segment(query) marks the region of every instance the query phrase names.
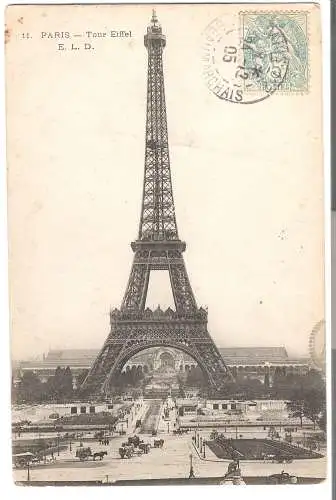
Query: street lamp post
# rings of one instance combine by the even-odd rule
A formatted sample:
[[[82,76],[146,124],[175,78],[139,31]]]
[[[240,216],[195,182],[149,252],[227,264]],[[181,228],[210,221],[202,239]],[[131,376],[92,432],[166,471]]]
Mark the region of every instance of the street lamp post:
[[[169,435],[169,420],[167,423],[167,427],[168,433]]]
[[[199,447],[201,454],[202,452],[202,442],[203,438],[201,437],[200,436],[200,440]]]
[[[189,455],[190,459],[190,466],[189,479],[190,479],[195,477],[193,468],[192,455],[192,454]]]
[[[204,460],[206,457],[206,453],[205,449],[206,445],[204,440],[203,445],[203,456]]]
[[[59,457],[60,453],[60,433],[58,433],[57,436],[57,454]]]
[[[28,459],[27,464],[27,480],[29,483],[30,479],[30,464]]]

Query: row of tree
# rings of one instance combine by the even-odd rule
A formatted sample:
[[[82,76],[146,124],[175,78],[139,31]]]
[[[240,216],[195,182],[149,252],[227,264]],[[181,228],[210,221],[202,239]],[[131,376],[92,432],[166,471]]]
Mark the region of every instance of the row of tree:
[[[125,390],[128,388],[134,388],[141,387],[145,378],[144,372],[139,368],[133,368],[120,373],[115,378],[113,382],[113,386],[118,390],[118,392]]]
[[[45,381],[41,381],[38,375],[33,371],[24,371],[21,375],[18,382],[12,387],[12,400],[18,403],[27,402],[33,403],[38,402],[64,400],[69,400],[73,398],[76,392],[73,386],[73,375],[70,367],[69,366],[65,368],[57,367],[54,374]],[[82,375],[81,380],[85,376],[84,371]],[[76,382],[80,383],[81,379]]]
[[[289,374],[285,375],[277,374],[273,379],[272,387],[267,380],[263,383],[258,379],[239,376],[233,382],[227,383],[225,387],[221,392],[220,397],[230,399],[279,399],[288,401],[288,409],[291,416],[299,418],[302,426],[303,418],[307,418],[324,430],[326,429],[326,390],[325,381],[320,372],[315,370],[311,370],[305,375]],[[206,386],[206,382],[200,368],[196,367],[189,372],[185,380],[180,380],[180,387],[185,389],[189,386],[199,387],[202,391]]]
[[[224,389],[218,397],[232,399],[280,399],[288,401],[288,408],[291,415],[299,418],[302,423],[304,417],[308,418],[321,428],[326,429],[326,392],[325,381],[320,372],[312,370],[306,375],[283,375],[275,377],[271,387],[257,379],[242,377],[238,378],[233,382],[227,383]],[[20,403],[25,402],[34,403],[38,402],[71,400],[78,396],[78,389],[73,387],[73,375],[70,367],[63,368],[58,367],[53,375],[44,382],[32,371],[24,371],[18,383],[14,386],[12,391],[13,401]],[[113,385],[121,392],[130,388],[140,388],[148,382],[150,378],[140,370],[135,369],[119,374]],[[191,386],[200,388],[201,391],[206,391],[207,387],[206,381],[200,367],[194,367],[184,377],[179,376],[179,383],[181,390],[186,389]],[[77,378],[77,387],[79,387],[87,374],[87,370],[83,370]]]

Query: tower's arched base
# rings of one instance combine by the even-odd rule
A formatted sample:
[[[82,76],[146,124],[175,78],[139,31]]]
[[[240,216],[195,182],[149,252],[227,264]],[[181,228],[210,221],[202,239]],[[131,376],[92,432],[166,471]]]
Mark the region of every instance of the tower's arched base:
[[[156,311],[146,310],[136,318],[127,313],[122,312],[116,309],[111,314],[111,332],[81,387],[82,394],[98,395],[109,393],[113,380],[130,358],[142,350],[158,346],[168,346],[183,351],[193,358],[202,370],[208,382],[209,388],[212,392],[220,391],[232,377],[212,339],[207,330],[207,312],[202,308],[197,310],[192,317],[180,317],[172,310],[162,311],[159,307]]]

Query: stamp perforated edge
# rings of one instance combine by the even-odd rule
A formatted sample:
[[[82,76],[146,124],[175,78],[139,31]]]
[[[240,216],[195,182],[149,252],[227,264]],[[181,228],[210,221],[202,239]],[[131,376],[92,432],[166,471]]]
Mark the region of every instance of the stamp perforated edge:
[[[278,95],[297,95],[295,96],[305,95],[309,94],[310,90],[311,74],[311,59],[310,38],[311,40],[310,31],[310,16],[311,12],[307,10],[292,9],[290,10],[243,10],[238,12],[238,16],[251,15],[258,15],[262,14],[275,15],[273,14],[282,15],[294,15],[296,14],[305,15],[306,19],[306,26],[307,48],[307,88],[304,90],[277,90],[276,93]]]

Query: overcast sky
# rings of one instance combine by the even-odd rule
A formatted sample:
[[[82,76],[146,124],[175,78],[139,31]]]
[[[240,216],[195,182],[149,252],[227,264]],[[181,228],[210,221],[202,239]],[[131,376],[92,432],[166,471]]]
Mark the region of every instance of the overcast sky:
[[[109,307],[120,307],[134,256],[129,243],[137,237],[143,180],[147,61],[143,38],[151,13],[148,6],[30,7],[30,12],[22,6],[13,8],[9,16],[14,35],[7,46],[10,261],[13,356],[17,358],[38,355],[52,348],[100,348],[109,332]],[[310,91],[302,95],[274,95],[262,102],[249,105],[232,104],[219,99],[210,92],[202,75],[202,33],[207,25],[226,8],[227,17],[238,15],[232,6],[159,6],[157,13],[167,37],[164,64],[172,176],[179,235],[187,244],[185,258],[190,280],[199,305],[208,307],[210,332],[218,346],[286,346],[291,354],[307,354],[309,334],[317,322],[323,318],[323,223],[319,51],[319,39],[312,28],[310,54]],[[74,33],[93,31],[107,32],[120,29],[131,30],[132,38],[102,38],[95,41],[94,50],[58,51],[56,39],[41,37],[41,32],[67,31]],[[158,272],[150,284],[148,306],[168,306],[171,295],[168,280],[157,279]],[[22,30],[30,32],[32,39],[22,40],[18,35]],[[16,20],[24,13],[23,25]]]

